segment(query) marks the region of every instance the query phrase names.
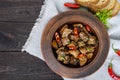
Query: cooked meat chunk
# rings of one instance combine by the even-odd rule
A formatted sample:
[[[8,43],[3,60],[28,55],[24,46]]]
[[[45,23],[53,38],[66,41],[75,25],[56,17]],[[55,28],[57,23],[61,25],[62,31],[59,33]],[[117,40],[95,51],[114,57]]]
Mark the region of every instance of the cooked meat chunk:
[[[66,60],[65,59],[65,57],[66,55],[64,51],[59,51],[58,54],[58,58],[56,58],[60,61]]]
[[[81,27],[82,29],[83,25],[79,23],[80,24],[75,24],[72,26],[77,27]]]
[[[87,31],[85,27],[82,28],[84,32],[85,32],[87,36],[91,36],[91,34]]]
[[[62,51],[64,51],[64,47],[61,47],[57,49],[56,53],[58,54]]]
[[[69,64],[70,62],[70,56],[68,55],[66,55],[64,60],[63,61],[64,64]]]
[[[70,60],[70,64],[75,65],[77,65],[79,63],[79,59],[76,58],[72,56]]]
[[[93,53],[88,53],[86,54],[88,59],[91,59],[93,57]]]
[[[87,52],[86,48],[84,47],[80,48],[79,49],[82,54],[86,54]]]
[[[68,29],[68,25],[66,24],[61,28],[60,32],[61,36],[63,32],[67,27]]]
[[[59,54],[57,58],[58,61],[64,61],[66,59],[63,57],[66,57]]]
[[[58,49],[58,45],[55,39],[54,41],[53,39],[52,43],[52,47],[56,49]]]
[[[78,59],[81,61],[79,62],[80,66],[82,66],[86,64],[87,62],[87,58],[88,57],[84,56]]]
[[[78,46],[80,47],[84,47],[86,44],[82,41],[78,41]]]
[[[89,38],[84,32],[80,32],[79,35],[81,39],[85,42],[86,42],[90,39]]]
[[[79,50],[69,50],[69,53],[75,57],[76,59],[79,54],[80,53]]]
[[[66,28],[65,28],[62,34],[62,38],[68,37],[69,34],[72,33],[73,30]]]
[[[94,36],[90,36],[88,41],[87,44],[94,45],[96,44],[96,37]]]
[[[79,37],[75,35],[70,35],[70,39],[76,42],[79,40]]]
[[[69,44],[70,42],[69,38],[63,38],[62,41],[63,46],[65,46]]]
[[[93,46],[86,46],[86,52],[90,53],[88,52],[94,52],[95,47]]]

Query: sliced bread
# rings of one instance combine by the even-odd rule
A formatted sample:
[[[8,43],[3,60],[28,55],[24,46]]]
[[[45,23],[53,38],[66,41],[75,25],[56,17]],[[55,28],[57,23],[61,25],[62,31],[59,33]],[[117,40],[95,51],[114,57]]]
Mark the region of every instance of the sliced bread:
[[[106,10],[104,9],[109,10],[110,10],[114,8],[116,4],[117,0],[110,0],[109,4],[100,10]]]
[[[116,4],[114,8],[113,7],[111,16],[112,17],[118,14],[120,10],[120,6],[119,2],[116,2]]]
[[[88,7],[92,4],[97,4],[99,0],[74,0],[76,3],[86,7]]]
[[[109,4],[110,0],[99,0],[97,4],[92,4],[90,5],[90,9],[94,11],[95,12],[103,8]]]
[[[95,4],[100,0],[75,0],[76,2],[83,3],[91,3]]]

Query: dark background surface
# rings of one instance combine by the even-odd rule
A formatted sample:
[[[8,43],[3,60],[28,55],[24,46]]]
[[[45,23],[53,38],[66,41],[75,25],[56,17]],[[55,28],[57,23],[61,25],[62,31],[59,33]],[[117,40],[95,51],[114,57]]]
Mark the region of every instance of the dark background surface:
[[[21,52],[22,47],[25,43],[34,24],[39,14],[42,5],[44,0],[0,0],[0,80],[63,80],[62,78],[50,70],[43,60],[41,60],[24,52]]]

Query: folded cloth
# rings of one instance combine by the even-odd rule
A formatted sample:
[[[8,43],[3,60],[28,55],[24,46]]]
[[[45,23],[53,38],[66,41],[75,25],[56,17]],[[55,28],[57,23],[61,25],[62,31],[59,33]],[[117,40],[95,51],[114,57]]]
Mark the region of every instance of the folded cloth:
[[[32,55],[41,59],[44,61],[44,59],[41,52],[41,48],[40,47],[42,46],[38,45],[41,43],[41,37],[43,30],[50,19],[60,13],[68,10],[72,10],[68,8],[66,8],[63,4],[66,2],[74,2],[74,0],[45,0],[41,10],[40,13],[40,14],[34,25],[32,30],[24,46],[23,47],[22,51],[25,51]],[[120,48],[120,44],[119,46],[120,40],[120,24],[119,26],[120,18],[120,14],[114,17],[109,20],[109,24],[112,26],[109,30],[108,28],[108,33],[110,37],[110,48],[108,56],[106,60],[102,66],[101,68],[91,75],[87,77],[79,79],[74,79],[64,78],[64,80],[102,80],[100,79],[105,80],[112,80],[112,79],[109,75],[107,71],[108,65],[112,57],[113,58],[114,58],[113,62],[111,62],[115,65],[114,66],[113,68],[115,72],[119,75],[120,75],[120,57],[117,56],[114,52],[111,47],[113,43],[115,48]]]

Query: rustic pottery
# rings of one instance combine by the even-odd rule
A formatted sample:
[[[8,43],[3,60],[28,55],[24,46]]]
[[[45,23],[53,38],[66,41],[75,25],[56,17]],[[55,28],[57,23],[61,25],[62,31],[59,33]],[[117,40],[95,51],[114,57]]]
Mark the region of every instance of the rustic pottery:
[[[99,69],[101,67],[105,60],[108,54],[109,48],[109,38],[105,27],[99,19],[98,19],[92,14],[88,12],[80,10],[78,11],[79,10],[75,10],[73,11],[67,11],[59,14],[51,19],[46,26],[42,34],[42,40],[40,45],[41,45],[42,54],[45,60],[45,61],[47,64],[53,71],[61,76],[71,78],[78,78],[85,77],[93,73]],[[92,62],[87,65],[83,67],[77,68],[71,68],[63,65],[58,61],[57,60],[55,57],[53,52],[52,49],[51,45],[52,39],[56,30],[62,26],[64,24],[70,22],[68,23],[73,22],[81,22],[89,25],[98,38],[99,44],[98,49],[96,53],[97,53],[95,57]]]

